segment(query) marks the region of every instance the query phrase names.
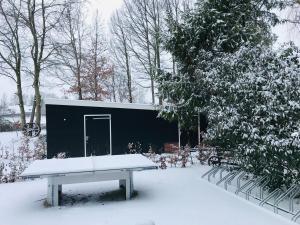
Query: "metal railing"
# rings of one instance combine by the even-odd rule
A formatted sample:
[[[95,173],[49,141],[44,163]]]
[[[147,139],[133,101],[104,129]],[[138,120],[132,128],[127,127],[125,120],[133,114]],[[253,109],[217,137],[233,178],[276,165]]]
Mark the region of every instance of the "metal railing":
[[[254,199],[259,201],[260,206],[268,205],[272,207],[274,212],[277,213],[281,211],[290,215],[292,215],[292,221],[297,221],[300,217],[300,209],[295,214],[294,203],[295,198],[300,195],[300,184],[293,185],[284,191],[282,189],[278,188],[269,193],[267,191],[267,187],[270,181],[270,179],[265,176],[261,177],[255,177],[245,172],[240,169],[235,168],[231,168],[228,166],[221,166],[217,167],[214,167],[202,175],[202,178],[208,177],[207,178],[210,183],[213,176],[215,185],[219,185],[224,182],[224,189],[228,191],[228,187],[230,184],[236,188],[234,194],[238,195],[241,193],[245,194],[245,198],[250,201],[250,197]],[[285,199],[288,204],[288,208],[281,206],[280,208],[280,203],[284,201]],[[232,185],[232,183],[235,179],[237,185]],[[251,194],[254,190],[259,191],[255,194]],[[264,197],[265,193],[268,196]],[[216,175],[219,173],[219,176]]]

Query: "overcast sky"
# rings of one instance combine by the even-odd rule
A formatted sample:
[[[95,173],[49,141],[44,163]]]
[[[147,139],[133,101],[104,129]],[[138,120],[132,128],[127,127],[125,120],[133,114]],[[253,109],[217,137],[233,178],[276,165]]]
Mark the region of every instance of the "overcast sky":
[[[109,23],[110,16],[117,8],[121,7],[123,0],[89,0],[89,16],[93,16],[98,8],[98,10],[100,15],[105,25]],[[281,43],[288,41],[294,41],[300,47],[300,41],[299,34],[297,29],[286,25],[282,25],[275,27],[274,31],[278,36],[278,42]],[[0,76],[0,99],[4,93],[8,96],[10,96],[14,93],[16,88],[14,83],[8,79]],[[53,86],[49,86],[43,90],[46,92],[55,92],[60,91],[59,88],[54,89],[55,85],[54,83]],[[31,90],[29,83],[28,85],[23,88],[25,93]],[[291,13],[288,9],[281,15],[285,16],[285,17]]]

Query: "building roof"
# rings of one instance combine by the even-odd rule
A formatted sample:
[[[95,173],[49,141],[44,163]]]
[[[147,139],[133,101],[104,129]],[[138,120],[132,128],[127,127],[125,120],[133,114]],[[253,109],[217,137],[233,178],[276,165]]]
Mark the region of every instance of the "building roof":
[[[110,108],[132,109],[147,110],[157,110],[157,107],[154,105],[146,104],[126,103],[105,102],[100,101],[80,100],[60,99],[45,99],[45,105],[53,105],[72,106],[76,106],[91,107]]]

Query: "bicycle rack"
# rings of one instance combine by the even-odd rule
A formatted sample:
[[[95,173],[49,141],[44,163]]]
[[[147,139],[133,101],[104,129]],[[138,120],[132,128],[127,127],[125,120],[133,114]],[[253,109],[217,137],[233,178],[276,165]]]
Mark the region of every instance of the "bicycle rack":
[[[277,198],[276,199],[274,203],[274,212],[277,213],[278,213],[278,208],[279,208],[278,206],[281,201],[285,199],[288,195],[292,194],[295,190],[297,191],[299,187],[299,185],[294,185],[292,186],[288,189],[288,190],[283,193]]]
[[[217,169],[218,169],[218,167],[214,167],[212,168],[201,176],[203,178],[211,173]]]
[[[237,189],[235,193],[237,196],[239,193],[240,192],[252,183],[254,182],[254,179],[250,179],[249,181],[244,184],[245,185],[239,186],[241,187]]]
[[[300,187],[298,184],[298,189],[292,194],[290,195],[289,200],[289,211],[293,213],[294,211],[294,199],[300,192]]]
[[[260,200],[263,200],[264,192],[263,192],[265,188],[268,184],[270,180],[268,177],[264,182],[263,181],[259,188],[259,194],[260,192],[259,196]]]
[[[300,211],[298,211],[292,218],[291,220],[295,222],[297,221],[300,216]]]
[[[278,213],[278,210],[289,214],[293,216],[291,220],[295,222],[300,218],[300,210],[294,213],[294,201],[296,196],[300,194],[300,184],[296,184],[292,186],[283,192],[282,190],[278,188],[274,190],[270,193],[264,198],[265,190],[270,181],[270,179],[266,176],[254,178],[250,175],[251,176],[245,180],[247,180],[242,186],[241,182],[244,177],[248,174],[240,169],[238,170],[231,170],[226,166],[222,166],[218,167],[214,167],[202,175],[203,179],[206,175],[210,182],[212,175],[214,178],[219,171],[219,180],[215,183],[218,185],[224,182],[224,189],[227,190],[232,181],[236,178],[236,182],[237,188],[234,194],[244,193],[247,200],[251,197],[261,202],[258,205],[263,207],[266,204],[273,207],[274,213]],[[284,199],[288,199],[288,209],[278,206]],[[254,189],[258,190],[258,194],[251,194]],[[229,172],[223,177],[225,171]],[[274,197],[274,202],[270,201]]]
[[[240,188],[241,180],[242,179],[248,174],[245,172],[243,172],[238,176],[237,181],[237,189],[239,189]]]
[[[258,204],[261,206],[262,206],[268,202],[271,198],[276,196],[277,195],[281,192],[281,189],[278,188],[276,189],[272,192],[264,199]]]
[[[230,178],[232,177],[230,176],[234,176],[237,172],[236,171],[232,171],[230,172],[217,182],[216,185],[218,185],[224,181],[225,181]]]
[[[242,172],[239,170],[237,171],[229,178],[225,180],[224,185],[225,190],[227,190],[228,186],[228,184],[231,184],[232,180],[240,173]]]
[[[246,199],[249,200],[250,196],[251,193],[254,188],[259,187],[262,181],[266,179],[266,176],[262,177],[261,177],[255,180],[251,186],[247,189],[245,193],[246,195]]]
[[[222,167],[215,167],[218,168],[209,174],[208,175],[208,179],[209,183],[211,179],[211,176],[215,177],[215,176],[218,172],[218,171],[222,169]]]
[[[223,176],[223,172],[227,170],[229,168],[223,167],[220,171],[220,178],[221,180]]]

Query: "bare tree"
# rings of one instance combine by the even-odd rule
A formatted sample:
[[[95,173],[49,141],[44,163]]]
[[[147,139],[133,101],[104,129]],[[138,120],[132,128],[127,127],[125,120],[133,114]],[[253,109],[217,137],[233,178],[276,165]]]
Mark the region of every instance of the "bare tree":
[[[150,6],[150,2],[147,0],[125,0],[125,11],[127,20],[128,32],[130,32],[131,37],[130,42],[130,50],[133,54],[140,66],[139,72],[146,74],[150,82],[151,93],[152,99],[152,104],[155,104],[155,86],[154,82],[155,76],[155,54],[153,50],[153,46],[150,28],[150,18],[149,14]]]
[[[23,97],[22,84],[22,78],[21,67],[23,55],[23,50],[21,47],[22,43],[20,36],[22,33],[22,29],[20,21],[20,10],[22,2],[19,0],[0,0],[0,58],[0,74],[9,78],[14,81],[16,85],[18,101],[20,112],[20,120],[22,127],[26,122]]]
[[[129,32],[127,32],[126,27],[122,18],[123,17],[124,18],[123,12],[117,10],[111,19],[111,32],[113,40],[111,43],[111,51],[112,51],[115,64],[119,67],[121,71],[125,71],[127,79],[126,86],[127,86],[128,96],[128,100],[131,104],[133,101],[133,94],[131,69],[129,48],[130,36]],[[121,76],[121,74],[118,75]]]
[[[70,87],[70,92],[77,93],[79,101],[83,99],[82,86],[82,75],[84,56],[86,54],[84,51],[86,48],[85,43],[88,36],[87,29],[85,21],[85,13],[84,15],[85,2],[79,2],[72,4],[73,3],[68,4],[64,14],[60,21],[60,25],[58,45],[56,49],[57,59],[57,65],[60,65],[62,70],[58,72],[58,78],[63,81],[63,83]]]
[[[104,29],[100,22],[100,19],[97,12],[94,21],[90,29],[88,41],[87,46],[87,53],[85,57],[84,64],[83,79],[82,86],[82,90],[84,94],[83,99],[91,99],[96,101],[100,101],[105,99],[109,95],[110,95],[108,86],[110,86],[110,78],[113,73],[113,67],[106,56],[107,52],[107,44],[104,37],[103,33]]]
[[[132,80],[133,75],[139,86],[146,87],[149,81],[151,90],[152,104],[155,104],[156,94],[155,80],[162,70],[168,68],[172,63],[174,72],[175,74],[176,63],[174,58],[170,61],[170,54],[167,53],[163,47],[163,39],[166,38],[168,27],[168,20],[179,20],[181,12],[187,10],[194,0],[124,0],[124,4],[122,9],[117,11],[112,17],[111,22],[111,32],[113,35],[113,53],[118,57],[114,57],[116,62],[117,67],[126,68],[123,70],[127,71],[127,76]],[[162,104],[162,98],[159,99],[159,104]],[[127,85],[129,89],[133,81]],[[140,79],[136,79],[138,74]]]
[[[159,74],[161,73],[161,68],[162,40],[162,33],[163,23],[162,25],[163,9],[164,1],[156,0],[151,0],[151,3],[149,8],[150,26],[151,26],[150,33],[152,37],[153,41],[152,46],[153,44],[155,62],[154,60],[154,62],[156,71],[155,77]],[[162,99],[160,96],[159,101],[159,105],[162,105]]]
[[[40,88],[40,81],[41,71],[48,67],[49,67],[50,58],[54,52],[55,48],[52,42],[52,34],[54,30],[58,25],[58,23],[62,15],[65,10],[66,6],[65,2],[62,0],[54,0],[50,1],[44,0],[20,0],[23,2],[23,6],[19,12],[23,22],[25,26],[29,31],[29,35],[28,40],[30,47],[30,52],[29,56],[32,62],[32,67],[34,68],[28,70],[32,74],[33,78],[33,86],[35,94],[35,100],[33,106],[32,114],[30,122],[33,122],[35,116],[35,122],[40,126],[41,118],[41,110],[42,102]]]
[[[164,20],[164,0],[124,0],[124,14],[121,18],[125,21],[126,27],[126,32],[130,34],[129,45],[129,49],[134,59],[134,70],[142,75],[140,81],[146,80],[150,81],[150,85],[152,101],[152,104],[155,104],[155,98],[156,94],[155,81],[156,76],[160,73],[163,64],[162,57],[163,53],[162,42],[162,35]],[[159,102],[161,105],[161,98]]]
[[[87,58],[87,62],[85,64],[85,69],[86,69],[83,74],[82,86],[83,98],[83,99],[87,99],[97,101],[102,101],[112,94],[109,89],[110,85],[110,78],[113,74],[113,67],[108,61],[106,57],[102,56],[97,56],[97,61],[95,61],[95,55],[91,55],[93,56]]]
[[[125,77],[123,71],[114,70],[113,77],[112,75],[113,81],[112,91],[114,91],[114,100],[119,102],[123,102],[128,101],[128,97],[129,95],[127,86],[128,84],[128,80],[126,76]],[[132,96],[134,100],[136,97]],[[132,91],[134,91],[133,89]]]

